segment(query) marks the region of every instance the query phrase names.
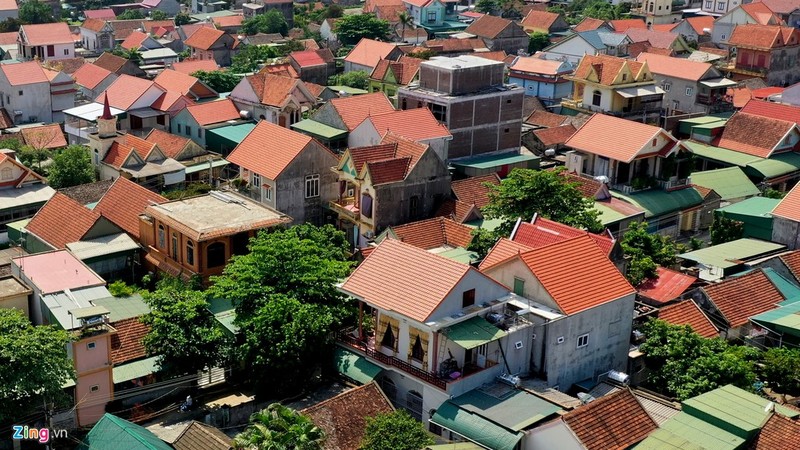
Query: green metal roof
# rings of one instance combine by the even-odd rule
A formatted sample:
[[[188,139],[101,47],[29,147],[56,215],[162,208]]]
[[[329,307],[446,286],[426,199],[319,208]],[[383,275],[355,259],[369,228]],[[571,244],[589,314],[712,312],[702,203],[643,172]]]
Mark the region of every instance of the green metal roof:
[[[437,253],[440,256],[465,264],[471,264],[479,259],[479,255],[475,251],[470,251],[462,247],[457,247],[452,249]]]
[[[467,320],[448,327],[445,332],[448,339],[465,349],[471,349],[479,346],[499,339],[507,335],[507,333],[491,324],[485,319],[479,316],[475,316]]]
[[[494,230],[501,225],[502,225],[505,219],[499,218],[495,218],[493,219],[479,219],[472,221],[464,223],[466,225],[472,228],[481,228],[490,231]]]
[[[729,167],[709,171],[695,172],[690,175],[691,182],[696,185],[714,190],[720,196],[722,200],[728,200],[746,197],[752,197],[760,194],[760,190],[754,185],[739,167]]]
[[[456,442],[452,443],[435,445],[426,446],[425,450],[482,450],[485,448],[479,445],[470,442]]]
[[[490,385],[484,390],[483,388],[475,389],[450,400],[451,403],[471,413],[476,414],[511,431],[520,431],[545,420],[557,414],[562,408],[539,397],[521,390],[515,389],[503,384]]]
[[[767,178],[774,178],[789,174],[800,170],[800,154],[793,152],[789,152],[776,155],[768,159],[763,159],[749,163],[745,171],[752,176]]]
[[[708,247],[701,249],[678,255],[678,257],[699,263],[708,266],[718,267],[723,269],[738,266],[744,260],[783,249],[784,245],[756,239],[744,238],[725,243]]]
[[[374,380],[383,369],[367,360],[363,357],[349,350],[336,346],[334,354],[334,361],[339,373],[362,384],[366,384]]]
[[[199,172],[210,169],[208,162],[199,162],[199,163],[186,167],[185,172],[187,174]],[[220,159],[212,161],[211,166],[213,168],[224,166],[229,164],[228,160],[223,159]]]
[[[520,162],[537,161],[541,158],[534,155],[526,154],[504,153],[506,154],[490,155],[483,155],[475,157],[467,158],[451,162],[451,165],[457,167],[466,167],[476,169],[488,169],[504,165],[520,163]]]
[[[666,191],[658,189],[651,189],[627,195],[615,191],[611,193],[615,197],[620,198],[639,207],[645,211],[645,218],[659,217],[663,215],[680,211],[702,204],[703,198],[697,190],[691,187],[672,191]]]
[[[800,336],[800,301],[795,302],[760,314],[752,317],[751,320],[764,324],[769,328],[775,331],[791,334],[796,336]]]
[[[744,443],[744,439],[684,412],[680,412],[665,422],[660,427],[708,450],[733,450],[740,447]]]
[[[727,385],[684,401],[682,405],[682,411],[744,439],[752,437],[755,433],[766,421],[770,413],[765,409],[770,404],[770,400],[763,398],[732,385]],[[797,411],[775,404],[775,411],[792,419],[800,415]]]
[[[430,420],[434,423],[469,439],[487,448],[495,450],[514,450],[519,442],[523,437],[523,433],[511,431],[480,416],[459,407],[448,400],[440,406]]]
[[[687,439],[670,431],[660,428],[654,431],[641,442],[633,447],[637,450],[705,450],[705,448],[697,444],[691,442]]]
[[[115,450],[119,449],[134,450],[172,450],[171,446],[161,440],[153,433],[141,426],[107,413],[94,425],[94,426],[78,448],[82,450]]]
[[[154,356],[145,359],[122,364],[113,368],[113,379],[115,384],[120,383],[149,375],[158,371],[159,367],[158,362],[158,356]]]
[[[771,217],[771,212],[780,201],[780,199],[774,199],[763,197],[753,197],[740,202],[739,202],[717,209],[717,211],[745,216],[762,217]]]
[[[239,144],[256,125],[253,123],[244,123],[240,124],[220,127],[212,129],[206,131],[206,133],[215,135],[219,137]]]
[[[338,129],[310,119],[306,119],[291,125],[291,128],[306,133],[329,140],[341,138],[347,135],[347,131]]]
[[[134,294],[128,297],[113,297],[91,300],[95,305],[104,306],[109,312],[109,321],[114,322],[130,318],[142,316],[150,312],[150,308],[143,300],[141,294]]]
[[[594,209],[599,212],[598,218],[603,225],[610,224],[624,219],[629,216],[627,216],[595,200]]]
[[[687,148],[692,153],[700,157],[742,167],[746,166],[750,163],[758,161],[762,161],[765,159],[757,157],[734,151],[704,144],[693,141],[681,141],[681,144]]]
[[[29,218],[28,219],[24,219],[12,222],[7,223],[7,228],[12,228],[16,230],[20,230],[26,226],[28,225],[28,223],[33,219]]]
[[[230,335],[236,335],[240,329],[234,323],[236,316],[235,307],[230,300],[226,299],[213,298],[209,302],[208,310],[212,313],[217,321],[227,330]]]
[[[343,92],[347,94],[354,95],[361,95],[369,93],[369,91],[362,89],[352,87],[348,86],[338,85],[334,85],[332,86],[326,86],[330,89],[336,92],[336,93]]]

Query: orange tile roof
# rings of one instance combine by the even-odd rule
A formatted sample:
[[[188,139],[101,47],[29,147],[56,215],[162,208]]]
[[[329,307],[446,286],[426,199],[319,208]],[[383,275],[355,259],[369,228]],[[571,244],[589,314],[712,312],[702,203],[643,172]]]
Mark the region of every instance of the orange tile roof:
[[[410,158],[410,165],[409,170],[414,167],[419,160],[429,148],[429,146],[404,137],[392,132],[387,132],[380,141],[380,144],[392,144],[396,145],[395,158]]]
[[[382,136],[389,131],[415,141],[422,141],[432,139],[439,139],[452,137],[446,126],[438,122],[431,112],[428,108],[417,108],[413,109],[393,111],[380,114],[372,114],[363,120],[371,122],[378,134]]]
[[[56,23],[33,24],[28,24],[20,26],[20,32],[26,36],[27,44],[32,46],[43,45],[66,44],[72,44],[74,41],[68,25],[64,22],[54,22]]]
[[[124,74],[118,77],[108,88],[95,99],[96,102],[102,103],[107,92],[110,106],[119,109],[126,111],[154,85],[153,81],[135,77]]]
[[[322,50],[311,50],[295,51],[290,53],[289,58],[295,61],[300,68],[326,65],[333,62],[333,55],[329,49],[324,49]]]
[[[101,31],[106,25],[106,21],[98,18],[88,18],[81,24],[81,28],[97,32]]]
[[[243,15],[239,14],[237,15],[214,17],[212,19],[213,23],[218,27],[238,27],[242,25],[243,19]]]
[[[647,279],[637,286],[637,290],[640,295],[645,297],[658,303],[665,303],[677,298],[685,292],[698,278],[662,267],[658,267],[656,278]]]
[[[383,80],[388,72],[392,72],[395,79],[399,85],[407,85],[415,78],[419,71],[419,66],[423,60],[417,58],[409,57],[404,55],[397,61],[381,59],[371,73],[370,78],[379,80]]]
[[[611,27],[614,31],[618,33],[622,33],[632,28],[643,29],[647,29],[647,26],[644,21],[640,18],[633,19],[625,19],[611,20],[608,22]]]
[[[199,98],[208,98],[217,97],[217,93],[195,77],[184,73],[169,69],[164,69],[153,81],[166,91],[179,93],[183,95],[190,95]]]
[[[65,136],[59,124],[50,124],[48,125],[22,128],[20,131],[26,144],[37,149],[54,149],[68,146]]]
[[[592,18],[590,17],[586,17],[572,29],[576,32],[590,31],[595,30],[607,24],[604,20]]]
[[[176,92],[164,92],[158,99],[151,104],[151,108],[159,111],[166,112],[176,113],[188,106],[191,106],[197,104],[191,98]],[[177,105],[178,109],[173,109]]]
[[[747,324],[749,317],[756,315],[775,308],[784,298],[781,293],[761,269],[741,276],[727,279],[720,283],[708,286],[702,288],[710,300],[728,323],[732,329]]]
[[[239,111],[231,99],[224,99],[222,100],[209,102],[190,106],[185,108],[200,126],[205,126],[217,123],[225,122],[229,120],[235,120],[240,118]]]
[[[564,144],[576,131],[575,127],[571,124],[568,124],[557,127],[549,128],[533,131],[533,133],[545,147]]]
[[[540,11],[532,10],[523,18],[520,24],[524,29],[548,33],[551,27],[561,15],[546,11]]]
[[[268,64],[263,67],[259,72],[261,74],[269,74],[289,77],[294,78],[299,78],[299,75],[293,67],[288,63],[283,63],[279,64]]]
[[[389,6],[398,5],[403,6],[403,0],[366,0],[364,4],[363,11],[366,13],[373,13],[375,8],[381,6]]]
[[[800,422],[788,418],[777,413],[773,413],[769,419],[760,430],[758,434],[749,447],[750,450],[794,450],[800,440]]]
[[[296,78],[263,72],[245,77],[262,104],[271,106],[282,107],[288,102],[292,94],[301,82],[300,78]]]
[[[111,336],[111,355],[113,364],[116,365],[146,357],[146,351],[142,340],[149,332],[149,327],[139,321],[139,317],[133,317],[111,323],[111,326],[118,332]]]
[[[425,250],[429,250],[447,245],[454,247],[458,247],[467,248],[472,240],[472,228],[445,217],[437,217],[429,219],[391,227],[391,230],[399,240],[406,243]]]
[[[566,182],[572,183],[581,193],[584,198],[597,199],[598,194],[603,186],[603,184],[591,178],[589,178],[578,175],[574,172],[564,170],[559,173],[568,180]]]
[[[108,9],[86,10],[82,11],[87,18],[101,19],[115,19],[116,16],[112,9]]]
[[[535,249],[545,247],[549,245],[571,239],[580,236],[589,236],[595,243],[606,255],[610,254],[615,244],[615,240],[606,234],[595,234],[582,230],[536,215],[532,222],[520,222],[514,233],[511,237],[512,241],[522,244],[531,249]]]
[[[313,139],[307,135],[299,133],[284,127],[262,120],[250,132],[234,149],[227,158],[231,162],[271,180],[276,180],[285,169],[312,143]]]
[[[457,200],[469,204],[473,204],[479,208],[482,208],[490,203],[489,193],[492,189],[485,184],[500,185],[500,180],[496,173],[486,175],[473,177],[451,182],[451,188]]]
[[[170,31],[174,30],[175,28],[174,20],[170,19],[164,20],[142,20],[142,29],[147,33],[151,33],[155,30],[161,28]]]
[[[689,325],[694,332],[705,338],[710,339],[715,338],[720,336],[719,330],[716,327],[695,303],[694,301],[690,299],[661,308],[658,313],[658,318],[673,325]]]
[[[138,50],[142,45],[145,40],[150,36],[140,31],[134,31],[119,45],[123,48],[129,50],[134,49]]]
[[[727,43],[732,46],[761,49],[771,49],[778,48],[790,45],[797,45],[799,35],[796,29],[774,25],[745,24],[736,26]],[[784,39],[788,34],[788,40]]]
[[[638,62],[608,55],[584,55],[576,68],[573,77],[579,80],[588,80],[592,72],[596,73],[600,84],[607,86],[611,86],[620,72],[627,65],[635,79],[639,79],[639,75],[642,68],[643,64]]]
[[[499,264],[500,264],[531,250],[531,248],[519,243],[506,238],[500,238],[494,245],[487,254],[479,266],[480,271],[484,272]]]
[[[434,254],[394,239],[386,239],[359,265],[342,286],[343,290],[380,309],[392,311],[422,323],[426,322],[445,298],[467,274],[475,269],[469,266]]]
[[[528,57],[522,57],[516,58],[515,62],[511,65],[510,70],[520,72],[535,74],[542,74],[551,75],[566,74],[571,72],[571,70],[559,70],[563,63],[562,61],[547,60],[532,56]]]
[[[628,449],[640,441],[657,428],[657,424],[649,415],[629,389],[625,388],[613,393],[599,398],[564,415],[562,419],[569,427],[587,450]]]
[[[196,30],[192,35],[188,37],[184,43],[187,46],[203,50],[209,50],[221,37],[226,34],[222,31],[207,27],[203,27]]]
[[[187,74],[191,74],[198,71],[203,71],[210,72],[219,70],[220,68],[214,60],[184,60],[184,61],[173,63],[171,68],[175,71]]]
[[[793,221],[800,222],[800,185],[795,185],[772,211],[772,215],[792,220]]]
[[[370,179],[373,185],[377,185],[402,181],[406,177],[410,170],[411,164],[411,157],[401,157],[386,160],[376,161],[370,161],[366,163],[366,169],[369,174]]]
[[[750,100],[742,107],[741,112],[789,122],[800,123],[800,107],[792,105],[753,99]],[[754,95],[762,89],[752,91]]]
[[[784,23],[765,3],[759,2],[752,2],[750,3],[740,5],[741,9],[743,10],[761,25],[776,25]]]
[[[356,173],[361,173],[365,163],[371,161],[376,161],[394,158],[395,156],[397,145],[390,143],[369,146],[349,148],[347,151],[353,163]]]
[[[474,218],[481,218],[480,212],[474,204],[470,204],[453,199],[448,199],[442,202],[442,203],[434,214],[437,217],[445,217],[450,218],[459,223],[465,223]]]
[[[561,126],[571,119],[567,116],[553,113],[543,110],[535,110],[525,121],[525,123],[551,128]]]
[[[566,141],[567,146],[583,151],[623,162],[629,162],[643,155],[652,155],[660,152],[662,148],[653,146],[653,142],[660,134],[667,139],[667,148],[678,142],[664,130],[658,127],[602,114],[595,114]]]
[[[139,217],[144,211],[146,206],[153,204],[158,204],[168,201],[164,197],[122,177],[118,177],[97,204],[93,210],[106,218],[137,240],[139,239]]]
[[[362,38],[354,48],[349,52],[344,61],[350,63],[374,68],[380,59],[385,59],[397,48],[395,44],[377,41],[370,39]]]
[[[446,39],[435,39],[426,41],[423,46],[435,51],[444,53],[467,52],[473,52],[480,49],[488,49],[487,45],[483,38],[480,37],[475,39],[454,39],[450,38]]]
[[[698,81],[706,75],[713,66],[709,63],[691,61],[687,59],[653,54],[651,53],[640,53],[636,59],[640,62],[647,62],[649,68],[652,73],[693,81]]]
[[[681,23],[679,22],[673,22],[675,23],[659,24],[655,24],[651,25],[651,29],[655,31],[664,32],[670,32]]]
[[[697,16],[695,17],[690,17],[685,19],[693,29],[700,37],[706,34],[706,29],[711,30],[713,26],[715,18],[712,16]]]
[[[124,58],[114,55],[108,52],[103,52],[92,64],[96,65],[110,71],[110,72],[117,73],[128,60]]]
[[[582,235],[523,253],[520,257],[563,312],[569,316],[634,293],[634,289],[608,258],[608,253],[603,251],[593,237]]]
[[[651,47],[659,49],[668,49],[672,48],[679,36],[673,33],[654,30],[635,28],[631,28],[623,32],[635,43],[644,42],[648,42]]]
[[[331,99],[330,103],[334,109],[338,112],[348,131],[352,131],[366,118],[371,115],[375,115],[395,111],[392,104],[383,92],[376,92],[369,94]]]
[[[148,134],[145,138],[146,141],[157,145],[164,155],[169,158],[177,159],[178,155],[182,152],[191,141],[189,138],[180,136],[161,130],[154,128]]]
[[[4,64],[0,65],[0,69],[9,81],[12,86],[17,86],[38,83],[49,82],[49,79],[38,61],[29,61],[13,64]]]
[[[83,65],[71,75],[77,84],[86,88],[92,90],[96,87],[112,73],[106,69],[90,63],[88,63]]]
[[[470,24],[464,31],[479,37],[490,39],[494,39],[506,29],[510,26],[513,26],[513,21],[496,16],[485,14]]]
[[[131,134],[126,134],[117,137],[104,158],[103,162],[112,166],[118,169],[123,166],[125,162],[129,157],[131,152],[135,152],[142,160],[146,160],[156,146],[156,144],[147,141]]]
[[[775,147],[779,145],[790,130],[796,127],[796,123],[746,113],[738,112],[728,120],[720,137],[713,142],[716,146],[763,158],[768,158]],[[753,134],[752,130],[760,130]]]
[[[309,82],[303,82],[307,90],[311,93],[314,98],[320,98],[325,89],[328,89],[327,86],[324,86]]]
[[[79,241],[91,228],[100,217],[98,213],[89,209],[63,194],[57,191],[54,196],[42,207],[25,227],[30,232],[57,249],[65,248],[66,244]]]

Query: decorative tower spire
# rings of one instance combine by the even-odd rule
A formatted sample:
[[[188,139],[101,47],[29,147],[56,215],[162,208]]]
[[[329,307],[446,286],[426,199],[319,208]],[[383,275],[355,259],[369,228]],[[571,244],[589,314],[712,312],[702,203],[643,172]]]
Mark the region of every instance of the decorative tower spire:
[[[112,114],[111,116],[110,108],[107,91],[105,93],[103,109],[103,115],[100,117],[105,120],[109,120],[113,118]]]
[[[116,131],[117,122],[117,118],[111,114],[107,91],[104,98],[103,115],[97,118],[98,134],[100,138],[116,137],[117,133]]]

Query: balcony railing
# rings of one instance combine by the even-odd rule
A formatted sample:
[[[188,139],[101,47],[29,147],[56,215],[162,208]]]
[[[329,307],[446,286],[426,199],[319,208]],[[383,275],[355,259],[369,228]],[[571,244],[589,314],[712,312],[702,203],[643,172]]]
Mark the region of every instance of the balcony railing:
[[[665,180],[657,180],[658,186],[662,189],[668,191],[677,189],[691,185],[691,181],[690,176],[686,178]]]
[[[358,219],[360,212],[359,207],[356,205],[354,197],[346,197],[339,200],[330,201],[330,207],[340,215],[348,217],[354,220]]]

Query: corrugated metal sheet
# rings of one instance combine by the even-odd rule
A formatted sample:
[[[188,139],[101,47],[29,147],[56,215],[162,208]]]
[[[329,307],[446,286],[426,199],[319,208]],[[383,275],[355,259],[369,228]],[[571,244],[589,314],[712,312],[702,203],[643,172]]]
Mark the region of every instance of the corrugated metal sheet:
[[[708,266],[723,268],[728,268],[737,266],[742,264],[740,261],[777,251],[786,247],[784,245],[755,239],[744,238],[678,255],[678,257],[699,263]]]
[[[115,384],[150,375],[158,370],[158,355],[141,360],[122,364],[113,368],[113,378]]]
[[[452,431],[487,448],[495,450],[514,450],[523,436],[522,433],[510,431],[476,414],[471,413],[459,407],[448,401],[442,404],[430,420],[434,423],[444,428]]]

